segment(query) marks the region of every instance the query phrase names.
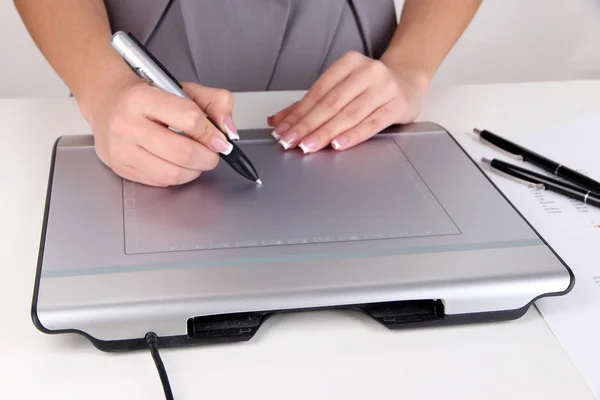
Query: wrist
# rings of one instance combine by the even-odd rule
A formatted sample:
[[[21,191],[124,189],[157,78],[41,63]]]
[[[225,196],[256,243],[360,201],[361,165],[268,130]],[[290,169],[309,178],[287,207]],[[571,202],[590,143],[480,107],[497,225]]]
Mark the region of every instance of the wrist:
[[[87,74],[83,76],[77,87],[72,90],[73,95],[77,102],[83,116],[89,123],[93,123],[96,110],[114,101],[117,94],[123,87],[139,81],[138,76],[128,68],[124,61],[119,57],[105,62],[87,70]]]
[[[408,83],[421,95],[422,95],[428,90],[434,75],[419,61],[408,59],[388,52],[384,53],[380,59],[392,72],[396,78]]]

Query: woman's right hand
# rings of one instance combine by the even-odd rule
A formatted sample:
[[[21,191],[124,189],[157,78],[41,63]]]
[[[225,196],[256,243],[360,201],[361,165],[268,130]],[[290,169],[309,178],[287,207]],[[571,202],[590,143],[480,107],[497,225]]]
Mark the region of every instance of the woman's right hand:
[[[231,146],[226,140],[224,134],[219,130],[204,116],[203,111],[234,140],[239,138],[232,120],[233,96],[226,90],[211,88],[192,83],[183,84],[184,90],[192,100],[185,99],[149,85],[137,77],[108,90],[92,104],[86,104],[84,114],[91,126],[95,139],[95,149],[100,160],[118,175],[129,180],[149,185],[162,187],[187,183],[197,178],[202,172],[214,169],[219,161],[219,152],[227,153]],[[172,131],[168,127],[185,132],[189,138]]]

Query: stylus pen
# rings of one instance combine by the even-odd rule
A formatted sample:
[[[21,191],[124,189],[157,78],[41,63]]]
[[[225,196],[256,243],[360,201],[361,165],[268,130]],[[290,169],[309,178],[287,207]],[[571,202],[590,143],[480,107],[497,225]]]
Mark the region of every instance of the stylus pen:
[[[111,44],[137,75],[145,79],[151,84],[168,92],[174,94],[183,98],[190,99],[184,91],[182,85],[132,34],[119,31],[112,36]],[[248,158],[242,151],[225,132],[223,132],[230,146],[228,151],[220,153],[220,157],[228,163],[233,169],[246,178],[259,184],[263,184],[262,183],[254,167]],[[218,129],[220,128],[204,112],[204,116]],[[186,135],[183,132],[176,130],[177,133]]]
[[[535,185],[538,188],[552,191],[600,208],[600,196],[599,194],[568,183],[553,179],[497,159],[490,160],[486,158],[482,158],[481,162],[489,167],[518,180],[525,181]]]
[[[575,185],[569,182],[552,178],[547,176],[504,161],[497,159],[492,159],[493,167],[505,173],[509,170],[514,171],[521,176],[527,178],[528,182],[534,183],[534,184],[542,181],[546,181],[575,191],[581,191],[585,193],[589,192],[589,195],[600,199],[600,193],[583,188],[581,186]]]
[[[523,147],[507,140],[489,131],[485,130],[474,129],[473,132],[488,142],[507,152],[513,154],[523,161],[529,162],[545,170],[585,188],[593,191],[600,192],[600,183],[580,173]]]

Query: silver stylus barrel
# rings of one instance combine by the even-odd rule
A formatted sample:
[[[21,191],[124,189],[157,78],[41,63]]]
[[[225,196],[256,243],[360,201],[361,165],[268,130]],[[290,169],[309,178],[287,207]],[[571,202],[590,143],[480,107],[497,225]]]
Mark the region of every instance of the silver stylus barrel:
[[[132,38],[120,30],[114,34],[111,40],[111,44],[135,72],[150,83],[172,94],[188,99],[190,99],[181,88],[176,84],[176,80],[172,79],[155,61],[136,45]]]

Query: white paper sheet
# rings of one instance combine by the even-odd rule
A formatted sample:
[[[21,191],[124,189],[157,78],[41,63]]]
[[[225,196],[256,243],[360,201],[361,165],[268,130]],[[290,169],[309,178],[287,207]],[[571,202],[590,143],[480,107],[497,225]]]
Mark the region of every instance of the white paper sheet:
[[[485,170],[491,178],[525,217],[574,272],[576,280],[573,290],[565,296],[540,299],[536,305],[556,337],[590,388],[595,397],[600,400],[600,208],[593,207],[552,192],[528,187],[524,184],[509,179],[502,175]],[[495,133],[547,157],[590,176],[596,180],[600,180],[600,114],[586,114],[541,131],[516,138],[502,132]],[[517,161],[488,146],[469,143],[466,150],[478,161],[483,157],[500,159],[539,172],[543,172],[530,164]]]

